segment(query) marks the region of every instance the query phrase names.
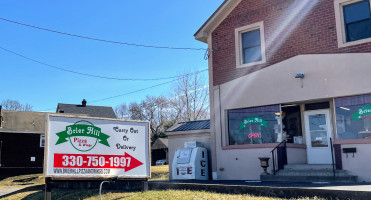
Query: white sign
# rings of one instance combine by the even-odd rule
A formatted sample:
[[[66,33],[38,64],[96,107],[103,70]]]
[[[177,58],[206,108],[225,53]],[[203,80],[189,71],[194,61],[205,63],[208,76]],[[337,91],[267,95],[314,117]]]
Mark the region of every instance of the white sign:
[[[146,178],[150,177],[149,147],[149,122],[126,121],[113,119],[108,119],[85,117],[75,117],[53,114],[47,115],[47,126],[45,154],[45,160],[44,173],[45,177],[62,178],[106,178],[110,177],[127,178]]]

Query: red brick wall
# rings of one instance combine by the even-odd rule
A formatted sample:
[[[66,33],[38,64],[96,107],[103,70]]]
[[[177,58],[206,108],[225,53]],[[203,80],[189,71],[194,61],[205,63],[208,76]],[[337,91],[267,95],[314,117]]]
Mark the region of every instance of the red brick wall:
[[[334,0],[242,0],[241,2],[220,25],[216,28],[212,34],[213,58],[213,70],[214,86],[224,83],[290,58],[298,55],[307,54],[353,53],[366,52],[371,52],[371,43],[367,43],[343,48],[338,48],[334,7]],[[254,23],[264,21],[267,63],[250,67],[240,68],[236,68],[235,43],[235,29],[247,25]],[[267,46],[275,30],[281,25],[283,21],[288,20],[302,1],[310,2],[314,3],[312,8],[286,39],[276,51],[273,51],[274,45]],[[293,24],[297,23],[305,11],[300,12],[288,26],[293,28]],[[273,44],[280,41],[281,37],[279,37]]]

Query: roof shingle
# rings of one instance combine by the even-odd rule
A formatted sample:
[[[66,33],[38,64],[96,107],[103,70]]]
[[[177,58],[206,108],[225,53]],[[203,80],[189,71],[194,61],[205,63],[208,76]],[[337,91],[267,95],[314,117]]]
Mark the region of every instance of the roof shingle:
[[[64,113],[79,114],[86,114],[91,117],[114,118],[117,118],[112,108],[113,107],[99,106],[90,106],[86,105],[86,106],[81,105],[69,104],[58,103],[57,110],[56,112],[59,113],[62,109]]]

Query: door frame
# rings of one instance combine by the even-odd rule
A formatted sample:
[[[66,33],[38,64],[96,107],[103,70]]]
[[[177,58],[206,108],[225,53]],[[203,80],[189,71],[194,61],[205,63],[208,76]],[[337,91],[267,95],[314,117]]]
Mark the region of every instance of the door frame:
[[[333,138],[333,130],[332,123],[331,110],[330,108],[328,109],[324,109],[314,110],[304,111],[303,116],[304,114],[304,122],[303,120],[304,127],[307,150],[307,163],[310,164],[332,164],[332,158],[331,149],[330,138]],[[309,128],[309,121],[308,116],[312,114],[325,114],[326,116],[327,138],[328,143],[328,147],[312,147],[311,144],[311,140]],[[316,153],[325,156],[325,157],[321,157],[322,159],[315,160],[313,157]],[[328,156],[328,159],[325,158]]]

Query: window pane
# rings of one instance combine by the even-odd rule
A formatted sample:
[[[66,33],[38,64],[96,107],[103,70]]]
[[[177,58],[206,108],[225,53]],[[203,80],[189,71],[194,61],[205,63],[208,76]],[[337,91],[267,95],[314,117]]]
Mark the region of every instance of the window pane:
[[[371,138],[371,105],[368,100],[369,95],[362,96],[342,98],[335,100],[336,112],[336,120],[338,137],[340,140],[355,139],[360,139]]]
[[[281,117],[279,114],[280,110],[278,105],[273,106],[269,106],[253,108],[241,109],[228,111],[228,121],[229,141],[230,145],[254,144],[271,143],[282,142],[281,125]]]
[[[368,1],[363,1],[359,2],[344,6],[344,14],[345,22],[346,24],[355,22],[366,19],[370,18],[370,10],[369,1],[367,0]]]
[[[327,136],[327,132],[326,115],[324,114],[319,114],[315,115],[309,115],[309,126],[311,139],[311,143],[312,147],[327,147],[328,145]]]
[[[249,48],[246,49],[243,49],[243,63],[249,63],[253,62],[260,61],[262,60],[261,51],[261,47],[259,46],[255,47]]]
[[[260,29],[255,30],[251,31],[242,34],[242,45],[243,49],[258,46],[260,46]]]
[[[359,40],[371,37],[371,19],[367,20],[354,23],[347,25],[347,42]]]

